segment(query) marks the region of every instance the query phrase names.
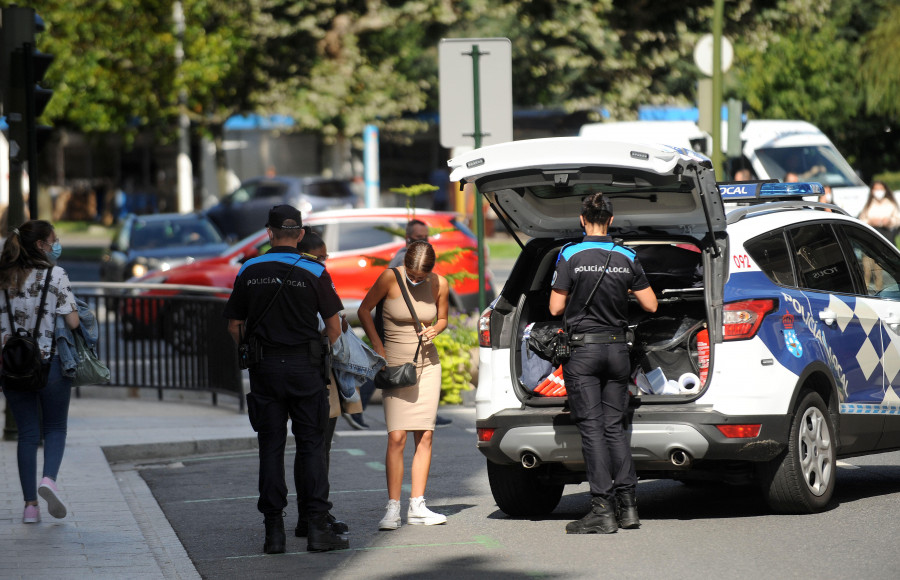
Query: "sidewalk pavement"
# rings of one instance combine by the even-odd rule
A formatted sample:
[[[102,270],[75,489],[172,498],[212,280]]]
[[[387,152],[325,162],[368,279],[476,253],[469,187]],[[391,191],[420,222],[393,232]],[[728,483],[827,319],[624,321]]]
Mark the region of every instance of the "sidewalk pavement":
[[[59,521],[48,514],[45,500],[39,499],[42,521],[38,524],[22,524],[24,504],[18,477],[15,442],[0,441],[0,579],[48,578],[67,579],[188,579],[201,578],[135,465],[160,459],[256,448],[256,437],[245,414],[221,398],[218,406],[212,406],[207,400],[159,401],[147,398],[124,398],[120,389],[110,389],[108,397],[71,398],[67,444],[57,483],[69,514]],[[365,419],[375,428],[383,427],[380,405],[368,408]],[[473,412],[472,407],[441,408],[441,413],[458,418]],[[337,437],[349,428],[339,419]],[[38,480],[43,459],[39,449]]]

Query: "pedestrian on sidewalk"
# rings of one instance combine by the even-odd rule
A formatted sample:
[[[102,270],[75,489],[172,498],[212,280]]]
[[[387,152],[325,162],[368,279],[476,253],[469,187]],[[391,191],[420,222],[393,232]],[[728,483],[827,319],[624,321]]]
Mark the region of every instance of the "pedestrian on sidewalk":
[[[354,403],[345,402],[339,394],[339,390],[333,370],[329,370],[330,378],[328,386],[329,418],[325,433],[326,474],[330,473],[330,452],[338,418],[343,412],[352,413],[361,412],[362,404],[358,401]],[[294,470],[293,470],[299,515],[295,533],[295,537],[308,537],[308,515],[305,511],[306,505],[306,499],[304,495],[303,482],[305,478],[304,466],[299,455],[295,455]],[[304,226],[304,234],[298,245],[298,249],[303,253],[311,256],[324,265],[328,257],[327,247],[322,237],[308,226]],[[349,528],[345,522],[336,519],[330,512],[327,517],[333,531],[337,534],[345,534],[349,532]],[[345,318],[341,315],[342,332],[346,332],[349,326]],[[324,331],[324,321],[320,325],[320,331]]]
[[[266,226],[272,247],[266,254],[247,260],[240,269],[224,312],[230,334],[238,345],[246,345],[251,391],[247,396],[248,413],[251,425],[258,435],[260,465],[258,510],[264,514],[265,534],[264,553],[285,553],[284,511],[288,501],[283,462],[289,417],[303,471],[302,491],[308,522],[307,551],[324,551],[349,548],[349,542],[334,532],[328,519],[331,508],[325,449],[325,427],[328,422],[328,398],[326,384],[331,346],[341,335],[340,311],[343,307],[325,267],[312,257],[304,257],[296,246],[303,236],[301,212],[292,206],[281,205],[271,208]],[[318,314],[324,322],[327,338],[323,340],[318,328]]]
[[[417,219],[412,219],[407,223],[405,231],[406,235],[406,245],[397,252],[389,263],[388,267],[393,268],[403,266],[407,250],[410,244],[417,241],[429,241],[429,229],[426,223]],[[437,413],[435,427],[442,427],[452,424],[452,419]],[[366,406],[374,388],[374,383],[372,389],[368,391],[367,396],[363,394],[364,400],[363,406]]]
[[[383,405],[388,435],[385,466],[389,499],[385,515],[379,523],[380,530],[394,530],[400,527],[400,498],[404,468],[404,452],[408,433],[414,433],[415,449],[411,470],[411,494],[407,515],[407,524],[434,525],[447,523],[446,516],[431,511],[425,506],[424,494],[430,469],[434,428],[441,392],[441,363],[433,339],[447,327],[449,303],[449,286],[446,279],[434,273],[435,251],[427,241],[415,241],[408,246],[403,267],[398,268],[399,281],[394,269],[385,269],[364,298],[358,310],[358,317],[375,351],[386,358],[388,366],[396,366],[414,361],[417,352],[416,384],[383,391]],[[371,312],[383,300],[384,339],[378,334]],[[404,284],[410,300],[408,304],[400,283]]]
[[[37,523],[41,520],[38,502],[38,494],[46,500],[49,514],[56,518],[64,518],[67,513],[56,482],[65,448],[72,380],[62,374],[60,359],[53,340],[57,316],[63,316],[67,327],[74,330],[79,327],[79,318],[74,295],[66,271],[55,264],[61,253],[61,245],[51,223],[41,220],[32,220],[16,228],[11,228],[0,258],[0,289],[5,293],[0,302],[0,334],[3,346],[20,329],[32,334],[37,329],[38,345],[45,363],[51,363],[46,386],[35,392],[14,391],[6,387],[3,391],[18,428],[17,464],[25,503],[22,523]],[[37,486],[37,452],[43,431],[44,459],[41,484]]]

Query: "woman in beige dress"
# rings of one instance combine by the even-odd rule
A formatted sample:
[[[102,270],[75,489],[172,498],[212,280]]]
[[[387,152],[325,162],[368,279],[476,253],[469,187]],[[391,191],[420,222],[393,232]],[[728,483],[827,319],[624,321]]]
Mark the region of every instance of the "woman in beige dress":
[[[447,327],[449,287],[446,279],[432,272],[435,261],[435,249],[426,241],[417,241],[409,244],[403,267],[398,268],[422,327],[417,329],[393,270],[388,269],[383,272],[364,298],[358,311],[359,319],[375,351],[386,358],[388,366],[397,366],[413,360],[420,337],[422,342],[417,365],[417,381],[415,385],[382,391],[388,438],[385,464],[389,500],[384,518],[379,522],[379,530],[393,530],[400,527],[400,498],[404,467],[403,455],[408,433],[413,432],[415,448],[411,471],[411,492],[406,523],[413,525],[434,525],[447,523],[446,516],[432,512],[425,505],[424,494],[431,463],[433,431],[441,392],[441,365],[433,339]],[[384,342],[377,334],[371,312],[383,298]]]

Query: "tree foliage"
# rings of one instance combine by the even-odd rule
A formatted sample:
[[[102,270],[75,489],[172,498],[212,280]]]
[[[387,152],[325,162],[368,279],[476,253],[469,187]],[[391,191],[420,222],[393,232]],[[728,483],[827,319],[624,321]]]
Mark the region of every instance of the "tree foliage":
[[[640,104],[694,104],[698,74],[691,52],[700,36],[710,31],[713,5],[709,0],[670,3],[647,0],[369,0],[247,0],[240,2],[184,0],[183,64],[177,67],[173,0],[44,0],[19,0],[36,7],[49,26],[38,47],[57,56],[47,78],[56,93],[45,115],[47,120],[82,131],[127,133],[151,129],[163,135],[173,135],[181,91],[187,96],[186,110],[195,128],[221,138],[224,120],[237,113],[284,113],[296,119],[299,130],[314,131],[333,141],[358,139],[365,125],[372,122],[393,134],[417,131],[425,126],[421,113],[438,108],[437,45],[441,37],[507,37],[512,40],[514,104],[521,108],[542,107],[607,114],[614,119],[634,118]],[[842,147],[864,156],[863,142],[900,114],[900,59],[895,58],[900,29],[900,6],[896,0],[733,0],[725,3],[725,33],[735,45],[735,63],[726,77],[726,95],[745,101],[752,117],[800,118],[821,126]],[[878,153],[886,161],[890,146]]]

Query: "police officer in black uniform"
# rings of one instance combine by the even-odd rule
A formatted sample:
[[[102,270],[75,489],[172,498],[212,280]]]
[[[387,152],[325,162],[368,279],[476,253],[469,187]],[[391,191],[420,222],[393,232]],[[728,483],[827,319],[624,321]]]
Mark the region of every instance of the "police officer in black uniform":
[[[334,533],[330,521],[329,485],[326,466],[325,433],[329,413],[326,379],[330,344],[337,340],[341,332],[339,313],[343,307],[323,264],[298,252],[297,245],[303,234],[300,211],[291,206],[279,205],[270,210],[267,226],[272,248],[265,254],[247,261],[239,272],[224,312],[230,333],[237,343],[248,343],[250,390],[247,397],[249,421],[258,435],[260,465],[258,510],[264,514],[266,537],[263,551],[268,554],[285,552],[283,510],[287,504],[284,462],[288,420],[290,416],[297,447],[297,461],[303,462],[305,510],[300,511],[308,515],[308,551],[323,551],[349,548],[349,541]],[[327,344],[318,331],[317,313],[321,314],[326,326]]]
[[[582,448],[592,498],[590,513],[565,527],[568,534],[615,533],[618,528],[636,528],[640,526],[635,503],[636,474],[627,431],[628,382],[631,371],[626,336],[629,293],[645,311],[654,312],[657,307],[657,299],[633,251],[615,243],[607,233],[613,216],[612,207],[598,191],[584,198],[580,220],[586,234],[581,242],[565,246],[559,254],[552,283],[550,311],[553,316],[564,315],[572,349],[571,357],[562,367],[571,415],[581,434]]]

